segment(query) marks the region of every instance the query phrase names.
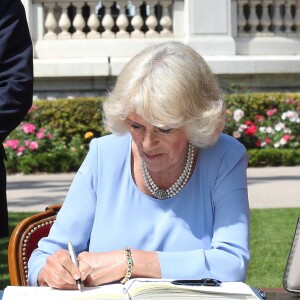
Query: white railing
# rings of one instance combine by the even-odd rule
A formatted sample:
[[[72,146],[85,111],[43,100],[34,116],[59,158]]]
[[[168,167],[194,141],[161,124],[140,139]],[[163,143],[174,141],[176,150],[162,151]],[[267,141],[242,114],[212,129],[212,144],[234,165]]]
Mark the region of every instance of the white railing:
[[[300,65],[300,0],[114,0],[22,0],[25,8],[34,46],[35,85],[39,91],[65,91],[70,94],[78,92],[105,90],[110,79],[119,75],[125,64],[137,53],[150,44],[169,39],[181,41],[190,45],[204,56],[216,74],[232,76],[243,74],[250,81],[248,74],[277,74],[281,85],[281,74],[293,74],[289,77],[283,76],[285,81],[289,80],[298,85]]]
[[[114,1],[108,0],[97,1],[93,0],[86,1],[78,0],[33,0],[32,3],[42,5],[43,9],[44,28],[43,37],[44,40],[64,39],[93,39],[116,38],[144,38],[173,37],[172,26],[172,0],[150,0],[146,1],[136,0],[127,1],[123,0]]]
[[[265,36],[263,37],[273,36],[300,37],[300,0],[238,0],[237,5],[238,14],[237,27],[238,36]]]

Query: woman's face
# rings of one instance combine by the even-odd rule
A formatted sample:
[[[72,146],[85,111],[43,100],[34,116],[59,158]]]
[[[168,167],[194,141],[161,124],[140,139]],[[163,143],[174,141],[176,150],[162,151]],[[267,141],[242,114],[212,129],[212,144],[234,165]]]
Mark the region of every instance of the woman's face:
[[[128,128],[140,156],[144,160],[149,171],[153,173],[166,171],[167,172],[174,172],[178,171],[180,174],[185,164],[188,145],[188,140],[185,132],[183,128],[171,129],[173,128],[158,128],[148,123],[136,113],[129,113],[127,119]]]

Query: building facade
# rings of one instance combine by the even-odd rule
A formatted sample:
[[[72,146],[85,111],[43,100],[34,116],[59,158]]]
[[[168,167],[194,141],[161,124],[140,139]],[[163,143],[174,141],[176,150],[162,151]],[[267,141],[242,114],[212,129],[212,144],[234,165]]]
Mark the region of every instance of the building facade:
[[[104,1],[92,0],[22,0],[25,8],[34,46],[35,98],[43,98],[100,95],[113,85],[115,78],[129,59],[147,45],[171,39],[181,41],[190,45],[204,57],[212,69],[220,78],[223,85],[228,89],[240,88],[262,90],[300,90],[300,0],[132,0]]]

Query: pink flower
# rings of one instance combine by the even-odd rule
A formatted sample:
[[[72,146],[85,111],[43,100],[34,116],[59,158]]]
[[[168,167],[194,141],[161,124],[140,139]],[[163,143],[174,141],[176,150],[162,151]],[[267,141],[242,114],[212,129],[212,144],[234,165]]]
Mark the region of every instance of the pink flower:
[[[266,144],[270,144],[271,142],[272,141],[268,138],[265,138],[264,141]]]
[[[268,115],[269,117],[274,115],[277,111],[277,109],[275,108],[271,109],[266,112],[267,117]]]
[[[33,141],[31,142],[30,143],[29,148],[30,150],[34,150],[38,149],[39,144],[37,143],[39,142]]]
[[[288,98],[286,100],[285,98],[285,103],[289,104],[290,102],[291,104],[292,100]]]
[[[32,141],[26,140],[24,142],[25,147],[29,147],[29,146],[31,142]]]
[[[24,146],[20,146],[17,151],[17,155],[20,156],[22,155],[26,148]]]
[[[38,133],[36,135],[38,139],[43,139],[45,135],[44,136],[45,129],[44,128],[40,128]]]
[[[37,109],[39,107],[35,105],[32,105],[28,113],[31,113],[32,111]]]
[[[24,133],[28,134],[32,134],[34,133],[36,128],[35,125],[34,125],[30,123],[25,123],[19,127],[21,128],[19,129],[23,130]]]
[[[255,119],[257,122],[262,122],[264,119],[265,118],[261,115],[257,115],[256,114]]]
[[[17,149],[18,145],[19,145],[20,141],[16,139],[12,140],[8,140],[4,143],[4,147],[8,148]]]
[[[286,134],[284,135],[283,135],[282,139],[286,141],[290,140],[290,136]]]

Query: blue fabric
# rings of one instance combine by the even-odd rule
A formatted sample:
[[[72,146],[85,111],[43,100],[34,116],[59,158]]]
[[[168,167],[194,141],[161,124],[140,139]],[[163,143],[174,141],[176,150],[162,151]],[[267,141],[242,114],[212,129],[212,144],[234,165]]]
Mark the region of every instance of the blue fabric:
[[[116,250],[129,246],[133,249],[155,250],[158,254],[163,278],[196,278],[211,277],[226,281],[245,281],[249,258],[249,211],[246,173],[248,157],[244,146],[233,138],[223,134],[216,144],[208,149],[200,150],[195,170],[187,185],[174,197],[164,200],[159,200],[146,195],[137,188],[131,176],[131,135],[120,137],[110,135],[92,140],[89,152],[73,181],[63,206],[59,213],[48,237],[41,240],[38,249],[34,251],[29,263],[29,285],[36,285],[38,273],[45,263],[46,257],[61,248],[67,248],[67,242],[71,240],[77,253],[86,250],[94,252]]]

